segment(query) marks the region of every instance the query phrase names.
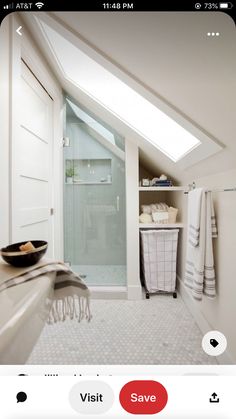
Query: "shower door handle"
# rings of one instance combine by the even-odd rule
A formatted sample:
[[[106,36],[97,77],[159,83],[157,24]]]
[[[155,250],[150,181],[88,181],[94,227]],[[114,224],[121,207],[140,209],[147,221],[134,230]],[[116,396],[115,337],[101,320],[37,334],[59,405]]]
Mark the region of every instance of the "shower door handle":
[[[116,198],[116,207],[118,213],[120,209],[120,198],[118,195]]]

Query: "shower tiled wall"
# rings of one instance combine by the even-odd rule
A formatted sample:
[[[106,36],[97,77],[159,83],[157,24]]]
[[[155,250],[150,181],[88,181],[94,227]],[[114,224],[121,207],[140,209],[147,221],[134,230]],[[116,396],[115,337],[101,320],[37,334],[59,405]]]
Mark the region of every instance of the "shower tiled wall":
[[[89,165],[94,160],[106,161],[107,169],[110,161],[110,176],[108,180],[99,182],[89,183],[77,182],[67,184],[65,175],[64,194],[64,259],[72,265],[78,268],[87,266],[87,275],[93,274],[93,283],[95,271],[102,271],[103,275],[98,276],[98,285],[113,283],[124,285],[124,275],[126,264],[126,239],[125,194],[125,162],[93,136],[85,123],[80,122],[74,118],[67,118],[67,135],[70,139],[70,146],[64,148],[64,167],[67,160],[87,160]],[[106,275],[104,280],[104,271]],[[120,275],[120,283],[118,279]]]

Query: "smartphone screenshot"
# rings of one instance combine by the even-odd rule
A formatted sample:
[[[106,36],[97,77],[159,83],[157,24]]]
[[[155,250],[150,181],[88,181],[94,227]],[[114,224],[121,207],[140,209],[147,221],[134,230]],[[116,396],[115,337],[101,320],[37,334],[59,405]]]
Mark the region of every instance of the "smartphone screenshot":
[[[174,419],[235,419],[234,394],[236,383],[236,262],[236,142],[235,138],[236,60],[235,2],[164,2],[160,5],[147,1],[76,3],[72,1],[4,2],[0,6],[0,324],[0,419],[46,419],[155,417]]]

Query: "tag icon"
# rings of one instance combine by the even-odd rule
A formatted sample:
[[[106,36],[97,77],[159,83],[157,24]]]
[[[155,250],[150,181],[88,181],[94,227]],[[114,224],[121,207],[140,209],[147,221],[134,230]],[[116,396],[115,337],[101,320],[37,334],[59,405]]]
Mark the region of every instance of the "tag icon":
[[[219,342],[215,339],[210,339],[210,343],[215,349],[219,344]]]

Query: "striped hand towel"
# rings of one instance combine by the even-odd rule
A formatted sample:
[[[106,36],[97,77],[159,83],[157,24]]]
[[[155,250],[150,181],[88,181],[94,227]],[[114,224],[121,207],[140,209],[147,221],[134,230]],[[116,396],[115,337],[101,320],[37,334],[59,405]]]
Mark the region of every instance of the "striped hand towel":
[[[214,298],[216,294],[215,274],[212,238],[217,237],[217,231],[214,212],[211,192],[206,192],[202,190],[201,198],[200,217],[199,231],[198,246],[193,246],[191,242],[192,235],[191,234],[191,229],[188,229],[187,245],[185,278],[184,282],[186,286],[192,290],[193,297],[197,300],[202,300],[202,295],[204,294],[210,298]],[[191,212],[192,207],[189,202],[189,217],[188,222],[192,221]]]
[[[216,221],[214,211],[212,196],[212,192],[206,192],[206,225],[205,248],[204,272],[203,289],[203,293],[207,296],[211,298],[215,297],[216,293],[215,288],[216,287],[215,280],[214,255],[213,257],[213,245],[212,238],[217,238],[217,232]]]
[[[199,245],[200,225],[201,207],[203,190],[202,188],[198,188],[194,190],[189,192],[188,197],[188,241],[191,246],[196,247]]]
[[[48,320],[49,324],[60,321],[64,321],[67,318],[73,319],[77,317],[80,322],[84,317],[89,321],[91,320],[91,316],[89,302],[89,296],[90,294],[88,288],[81,278],[62,262],[49,261],[44,259],[36,265],[26,268],[15,268],[6,264],[1,264],[0,275],[0,292],[6,289],[32,280],[42,275],[55,272],[54,293],[54,299]]]
[[[209,191],[207,195],[210,202],[210,208],[207,210],[210,212],[211,216],[211,232],[212,238],[217,238],[218,234],[218,230],[217,229],[215,213],[214,208],[212,196],[212,193],[210,192]]]

